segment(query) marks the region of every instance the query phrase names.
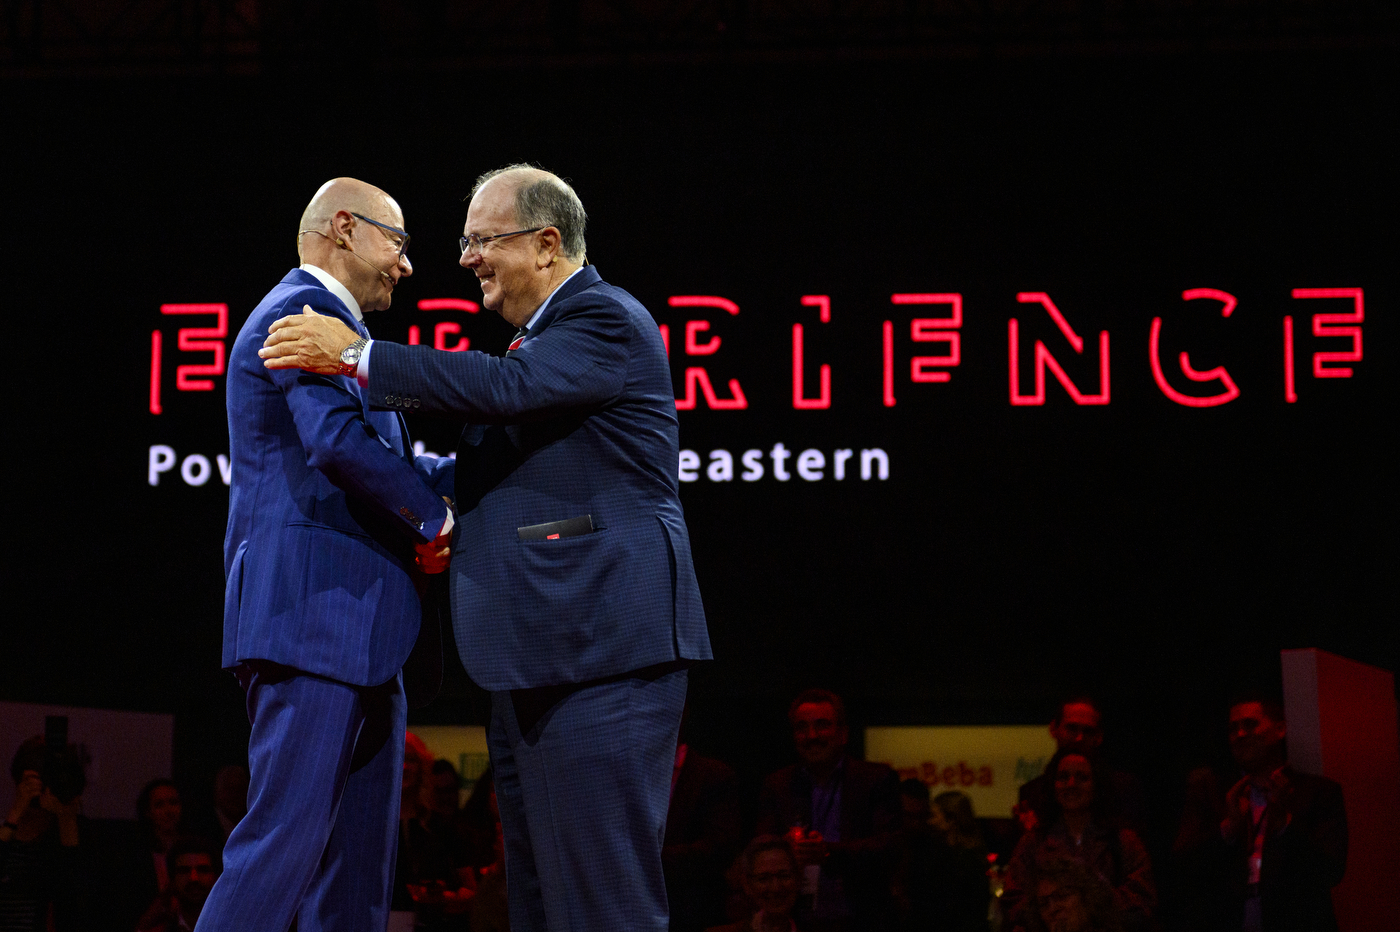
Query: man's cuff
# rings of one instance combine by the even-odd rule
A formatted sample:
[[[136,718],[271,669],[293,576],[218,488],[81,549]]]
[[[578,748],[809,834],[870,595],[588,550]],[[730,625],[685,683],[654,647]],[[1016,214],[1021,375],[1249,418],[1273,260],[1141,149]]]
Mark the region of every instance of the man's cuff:
[[[370,340],[366,344],[361,352],[357,370],[357,380],[359,385],[363,388],[367,388],[369,381],[369,359],[374,340]]]

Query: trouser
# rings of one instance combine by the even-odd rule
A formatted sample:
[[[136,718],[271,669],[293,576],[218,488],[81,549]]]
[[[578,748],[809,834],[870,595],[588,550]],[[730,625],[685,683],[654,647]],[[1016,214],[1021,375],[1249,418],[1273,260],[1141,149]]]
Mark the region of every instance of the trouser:
[[[661,855],[678,731],[685,699],[687,672],[674,664],[585,684],[493,693],[489,743],[504,840],[511,932],[666,932],[668,915]]]
[[[200,915],[196,932],[286,932],[295,917],[300,932],[382,932],[387,925],[396,849],[406,713],[401,676],[378,687],[352,686],[264,661],[249,661],[237,670],[245,689],[250,723],[248,812],[231,833],[224,851],[224,868]]]

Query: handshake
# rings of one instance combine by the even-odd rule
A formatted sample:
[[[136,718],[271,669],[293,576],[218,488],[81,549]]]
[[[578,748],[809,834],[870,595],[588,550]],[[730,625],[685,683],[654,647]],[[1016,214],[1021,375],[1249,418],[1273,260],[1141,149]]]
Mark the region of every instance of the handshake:
[[[413,546],[416,552],[415,563],[425,574],[437,574],[446,570],[449,566],[451,554],[450,541],[455,522],[451,499],[444,496],[443,500],[447,503],[448,509],[447,518],[437,536],[433,540]]]

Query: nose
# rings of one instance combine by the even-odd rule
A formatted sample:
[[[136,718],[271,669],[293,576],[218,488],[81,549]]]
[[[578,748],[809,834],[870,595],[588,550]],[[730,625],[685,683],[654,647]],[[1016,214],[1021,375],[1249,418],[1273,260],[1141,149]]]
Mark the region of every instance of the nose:
[[[459,264],[464,268],[472,269],[481,263],[481,256],[480,252],[476,250],[468,249],[460,255]]]
[[[398,264],[404,277],[412,276],[413,272],[412,264],[407,255],[400,255]]]

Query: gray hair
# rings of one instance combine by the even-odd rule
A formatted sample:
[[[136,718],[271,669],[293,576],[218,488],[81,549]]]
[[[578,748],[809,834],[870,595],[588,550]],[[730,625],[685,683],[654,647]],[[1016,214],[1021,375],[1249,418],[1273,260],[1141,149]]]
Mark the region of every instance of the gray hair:
[[[516,220],[525,228],[555,227],[560,232],[562,253],[571,260],[581,260],[586,254],[585,232],[587,216],[580,199],[569,184],[554,174],[526,163],[516,163],[484,173],[477,178],[471,192],[472,198],[489,181],[500,175],[512,172],[525,172],[529,174],[517,185],[514,193]]]

